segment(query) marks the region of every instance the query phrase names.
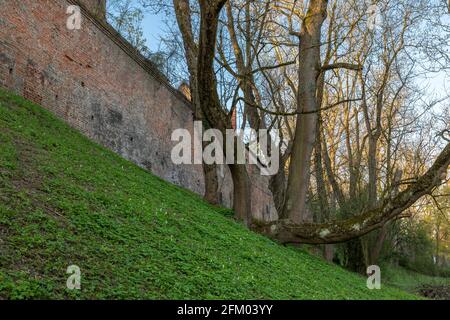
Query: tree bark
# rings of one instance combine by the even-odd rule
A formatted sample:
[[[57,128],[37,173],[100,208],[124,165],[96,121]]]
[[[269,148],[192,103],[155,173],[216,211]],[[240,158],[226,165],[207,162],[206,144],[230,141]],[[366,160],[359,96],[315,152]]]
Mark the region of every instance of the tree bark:
[[[194,111],[194,120],[201,121],[205,127],[209,127],[204,119],[204,116],[200,106],[199,95],[197,83],[197,65],[198,47],[194,40],[192,29],[192,18],[190,9],[189,0],[173,0],[174,7],[177,21],[183,40],[186,60],[190,75],[190,80],[189,82],[192,99],[192,103]],[[219,189],[217,173],[217,166],[214,164],[208,165],[203,163],[203,167],[205,186],[205,190],[204,199],[211,204],[215,205],[219,204]],[[205,148],[205,143],[202,144]]]
[[[199,96],[199,103],[202,111],[205,117],[212,127],[219,130],[225,135],[226,129],[232,127],[231,119],[224,110],[221,105],[217,90],[217,81],[215,76],[214,63],[217,39],[217,35],[219,15],[227,0],[218,0],[212,1],[204,0],[200,0],[201,21],[200,24],[200,35],[198,55],[198,60],[197,81]],[[232,174],[234,192],[233,207],[235,211],[236,218],[247,222],[251,213],[251,191],[248,176],[245,165],[234,164],[229,166]]]
[[[251,203],[249,199],[251,195],[250,192],[251,188],[250,187],[251,184],[245,165],[229,165],[233,181],[233,208],[235,212],[237,219],[244,222],[247,226],[251,220]]]
[[[355,238],[346,243],[346,253],[348,258],[347,263],[345,267],[351,271],[362,274],[366,274],[366,268],[365,257],[363,248],[362,243],[360,238]]]
[[[306,204],[307,196],[310,183],[310,164],[316,136],[317,115],[314,111],[318,110],[317,101],[317,82],[320,72],[320,54],[321,32],[322,26],[327,14],[327,0],[311,0],[302,27],[300,34],[299,63],[298,104],[298,111],[303,112],[313,112],[309,114],[298,115],[290,165],[284,208],[281,217],[299,223],[312,221],[312,217],[307,215]]]

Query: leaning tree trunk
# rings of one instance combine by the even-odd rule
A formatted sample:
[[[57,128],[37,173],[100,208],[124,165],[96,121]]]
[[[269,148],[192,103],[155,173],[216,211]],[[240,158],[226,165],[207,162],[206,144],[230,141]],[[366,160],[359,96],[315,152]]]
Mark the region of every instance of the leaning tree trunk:
[[[332,221],[325,223],[309,223],[297,224],[288,219],[283,219],[273,222],[254,221],[252,226],[255,230],[283,243],[296,243],[319,244],[342,243],[365,235],[380,228],[388,222],[397,218],[406,210],[410,207],[419,199],[426,195],[430,195],[435,188],[441,185],[446,178],[448,170],[450,166],[450,142],[444,148],[428,171],[396,196],[384,199],[376,208],[362,212],[362,213],[351,218],[339,221]]]

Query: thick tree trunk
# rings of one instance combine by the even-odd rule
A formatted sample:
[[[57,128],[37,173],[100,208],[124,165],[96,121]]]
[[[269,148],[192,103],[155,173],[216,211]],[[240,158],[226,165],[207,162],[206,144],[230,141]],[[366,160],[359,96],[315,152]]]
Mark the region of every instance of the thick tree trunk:
[[[215,205],[220,205],[219,196],[219,187],[217,171],[217,164],[209,164],[203,163],[203,168],[205,188],[204,199],[209,203]],[[192,81],[191,90],[196,90],[192,94],[193,98],[194,112],[194,120],[198,121],[202,121],[204,127],[208,129],[211,127],[206,125],[208,123],[203,119],[205,118],[201,109],[200,108],[200,103],[198,97],[197,85],[196,80]],[[203,149],[208,145],[208,142],[203,142]]]
[[[212,127],[219,130],[225,135],[227,129],[231,129],[231,119],[224,110],[221,105],[217,90],[217,81],[215,75],[214,64],[218,25],[220,13],[227,0],[200,0],[201,21],[200,24],[200,37],[198,50],[197,81],[199,96],[199,104],[205,118]],[[251,214],[251,195],[250,184],[245,165],[234,164],[229,166],[231,171],[234,189],[233,207],[237,218],[248,222]]]
[[[233,208],[235,212],[235,216],[238,220],[242,221],[247,225],[251,222],[251,201],[248,200],[251,199],[251,184],[245,165],[229,165],[233,181]]]
[[[324,245],[324,259],[329,262],[333,262],[334,256],[334,245],[332,244],[328,244]]]
[[[284,164],[282,161],[279,172],[270,178],[269,184],[269,188],[272,193],[275,206],[276,209],[279,216],[282,212],[285,200],[286,177],[284,170]]]
[[[198,47],[194,40],[192,29],[192,18],[189,4],[189,0],[173,0],[174,7],[178,25],[182,34],[186,60],[190,75],[190,88],[192,99],[192,103],[194,111],[194,120],[198,121],[202,121],[204,126],[207,126],[203,113],[200,106],[198,87],[197,80]],[[208,202],[214,205],[218,205],[219,201],[217,167],[215,164],[209,165],[203,163],[203,167],[205,186],[205,190],[204,199]]]
[[[316,113],[297,115],[295,139],[292,151],[289,174],[284,208],[281,216],[297,223],[308,222],[312,222],[312,217],[308,215],[306,208],[306,203],[308,191],[310,183],[310,164],[316,136],[317,117]],[[321,33],[322,26],[327,14],[327,0],[311,0],[302,27],[300,34],[299,63],[298,104],[298,111],[305,112],[312,112],[318,110],[317,101],[317,82],[320,72],[320,55]]]
[[[217,167],[215,164],[211,165],[203,164],[203,168],[205,183],[205,187],[204,200],[213,205],[220,205],[218,187]]]
[[[346,243],[346,247],[347,261],[346,268],[354,272],[366,275],[366,268],[365,257],[363,248],[360,237],[355,239],[353,239]]]

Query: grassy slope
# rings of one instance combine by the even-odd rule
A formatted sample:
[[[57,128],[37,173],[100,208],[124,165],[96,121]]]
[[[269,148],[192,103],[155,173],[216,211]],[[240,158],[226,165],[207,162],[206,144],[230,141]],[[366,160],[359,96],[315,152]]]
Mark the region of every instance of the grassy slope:
[[[164,182],[107,150],[93,143],[39,107],[0,90],[0,298],[119,298],[182,299],[186,298],[309,299],[358,299],[415,298],[392,287],[373,291],[366,289],[366,279],[329,264],[300,250],[281,246],[263,237],[248,231],[230,218],[230,212],[209,206],[193,193]],[[82,291],[68,291],[65,287],[67,277],[66,268],[73,264],[80,266],[82,273]]]
[[[382,266],[382,276],[387,284],[394,286],[411,293],[417,293],[418,289],[423,285],[430,286],[446,286],[450,287],[450,278],[444,277],[435,277],[418,273],[401,267],[391,265]]]

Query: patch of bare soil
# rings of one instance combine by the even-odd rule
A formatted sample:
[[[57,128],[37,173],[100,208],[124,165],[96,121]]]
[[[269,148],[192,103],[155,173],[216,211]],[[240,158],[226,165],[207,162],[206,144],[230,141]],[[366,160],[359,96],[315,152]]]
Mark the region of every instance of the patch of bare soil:
[[[450,300],[450,286],[442,285],[424,285],[419,288],[419,294],[425,297],[430,299],[441,300]]]
[[[38,173],[36,172],[35,167],[33,162],[36,161],[37,156],[42,153],[42,150],[38,149],[32,145],[19,140],[15,142],[20,165],[20,174],[13,180],[13,184],[19,189],[31,190],[38,189],[41,185],[42,180]]]
[[[46,204],[36,200],[32,195],[42,193],[42,177],[36,169],[36,162],[40,160],[40,158],[44,159],[45,151],[37,148],[31,144],[20,140],[16,141],[16,145],[19,163],[19,170],[16,176],[12,180],[14,187],[18,190],[25,192],[32,198],[33,205],[42,209],[49,214],[57,218],[63,218],[63,215],[55,209],[50,207]]]

